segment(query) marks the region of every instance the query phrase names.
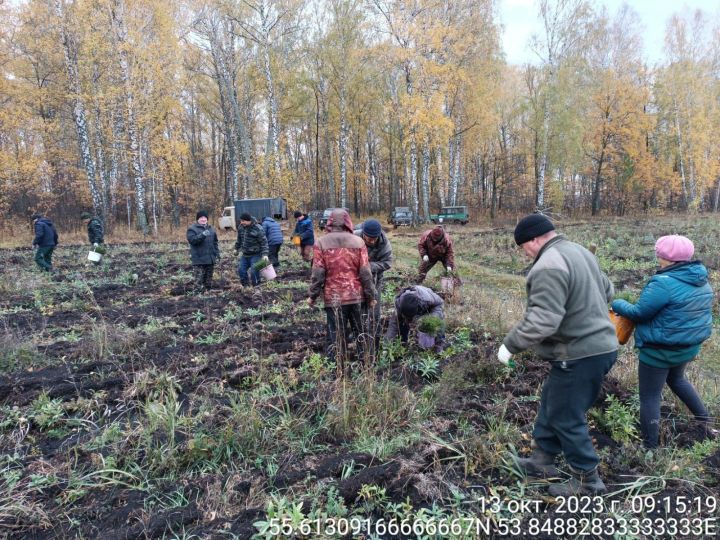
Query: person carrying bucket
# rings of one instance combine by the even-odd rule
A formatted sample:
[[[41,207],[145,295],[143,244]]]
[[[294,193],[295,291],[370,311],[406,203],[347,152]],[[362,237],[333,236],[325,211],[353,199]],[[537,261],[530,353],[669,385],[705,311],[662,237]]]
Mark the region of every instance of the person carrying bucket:
[[[418,249],[421,259],[416,282],[419,284],[424,281],[429,271],[434,267],[436,263],[440,262],[448,274],[452,273],[455,264],[453,242],[449,234],[445,231],[441,225],[438,225],[432,229],[425,231],[422,235],[418,243]]]
[[[299,247],[301,256],[303,260],[312,264],[314,251],[313,247],[315,242],[314,237],[314,232],[312,220],[303,212],[299,211],[295,211],[294,216],[296,220],[296,224],[293,235],[293,242]]]
[[[400,337],[402,343],[407,344],[411,327],[418,323],[422,318],[427,316],[444,321],[444,300],[430,288],[420,285],[416,285],[404,288],[395,298],[395,312],[390,318],[388,329],[384,337],[385,341],[392,341]],[[437,353],[442,352],[445,338],[444,331],[441,327],[434,336],[428,336],[434,338],[432,345]],[[427,348],[424,342],[424,333],[419,331],[418,340],[421,347]]]
[[[240,258],[237,271],[243,286],[256,285],[260,284],[260,275],[255,266],[260,260],[269,260],[268,254],[269,254],[268,242],[263,229],[249,213],[245,212],[240,215],[240,227],[238,227],[238,234],[235,246],[235,252],[240,254]],[[250,272],[250,278],[247,276]]]

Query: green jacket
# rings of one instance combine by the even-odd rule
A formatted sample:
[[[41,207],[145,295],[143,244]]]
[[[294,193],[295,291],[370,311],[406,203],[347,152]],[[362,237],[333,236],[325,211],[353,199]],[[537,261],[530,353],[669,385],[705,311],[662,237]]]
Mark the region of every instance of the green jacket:
[[[561,234],[547,242],[539,252],[527,277],[527,307],[523,319],[508,333],[503,342],[513,355],[534,346],[540,358],[552,361],[573,360],[606,353],[617,350],[618,344],[614,326],[609,318],[607,305],[614,293],[613,285],[601,270],[595,256],[580,245],[569,241]]]

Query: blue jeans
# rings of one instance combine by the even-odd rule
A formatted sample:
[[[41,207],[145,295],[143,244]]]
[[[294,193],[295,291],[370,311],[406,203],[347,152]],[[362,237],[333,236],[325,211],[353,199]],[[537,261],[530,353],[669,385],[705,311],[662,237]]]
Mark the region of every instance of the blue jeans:
[[[259,272],[253,269],[251,267],[263,257],[259,254],[246,256],[241,256],[238,268],[238,274],[243,286],[247,286],[250,281],[248,278],[248,271],[250,271],[252,285],[257,285],[260,281]]]

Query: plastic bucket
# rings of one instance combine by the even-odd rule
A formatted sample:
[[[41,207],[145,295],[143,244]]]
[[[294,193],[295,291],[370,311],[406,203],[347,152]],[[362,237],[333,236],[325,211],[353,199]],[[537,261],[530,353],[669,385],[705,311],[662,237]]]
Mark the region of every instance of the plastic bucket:
[[[426,349],[432,348],[435,344],[435,337],[418,331],[417,335],[418,339],[418,343],[421,348]]]
[[[453,293],[454,290],[455,280],[453,277],[441,277],[441,288],[443,292],[448,293]]]
[[[102,258],[101,254],[94,251],[89,251],[88,254],[87,258],[89,261],[96,262],[100,262]]]
[[[269,281],[274,280],[277,276],[277,275],[272,264],[270,264],[264,268],[259,272],[262,277],[266,280]]]
[[[301,244],[301,238],[298,236],[293,236],[292,239],[292,243],[297,246],[300,246]]]

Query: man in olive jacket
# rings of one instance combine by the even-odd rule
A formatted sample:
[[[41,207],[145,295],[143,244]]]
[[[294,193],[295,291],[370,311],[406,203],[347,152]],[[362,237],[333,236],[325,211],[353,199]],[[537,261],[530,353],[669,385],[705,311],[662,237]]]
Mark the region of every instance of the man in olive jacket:
[[[89,242],[95,248],[104,243],[104,229],[101,218],[97,216],[93,216],[88,212],[82,212],[80,216],[81,221],[87,226],[88,238]]]
[[[267,239],[262,226],[257,223],[256,219],[248,213],[244,213],[240,215],[240,227],[238,227],[238,234],[235,249],[236,253],[241,252],[241,255],[238,267],[238,274],[241,280],[242,286],[248,286],[250,282],[254,285],[259,284],[260,280],[259,272],[252,267],[261,259],[268,260],[269,250]],[[248,280],[248,272],[250,271],[251,278]]]
[[[191,257],[195,282],[195,290],[198,292],[205,290],[206,291],[211,288],[215,262],[216,262],[220,254],[217,235],[214,229],[208,223],[208,213],[202,209],[196,215],[197,222],[193,224],[188,228],[186,236],[190,247]]]
[[[354,232],[355,236],[360,236],[366,245],[376,292],[375,298],[376,302],[372,310],[368,310],[367,304],[363,302],[363,316],[367,323],[367,332],[374,338],[370,341],[376,348],[369,353],[373,356],[378,349],[380,338],[381,299],[384,282],[384,272],[391,267],[393,259],[392,247],[379,222],[372,218],[362,223]]]
[[[498,360],[507,365],[512,355],[533,347],[540,357],[551,363],[550,374],[543,387],[540,405],[533,433],[533,454],[528,458],[520,458],[517,463],[529,476],[554,477],[559,473],[553,464],[561,452],[569,466],[571,476],[568,483],[550,485],[550,493],[554,496],[603,494],[607,489],[596,471],[599,461],[588,432],[586,414],[597,398],[604,378],[616,360],[618,344],[614,327],[609,318],[607,304],[613,296],[613,286],[600,267],[594,255],[581,246],[556,233],[550,220],[542,214],[532,214],[519,222],[515,230],[515,241],[534,262],[527,276],[527,308],[522,321],[515,325],[505,338],[498,353]]]

